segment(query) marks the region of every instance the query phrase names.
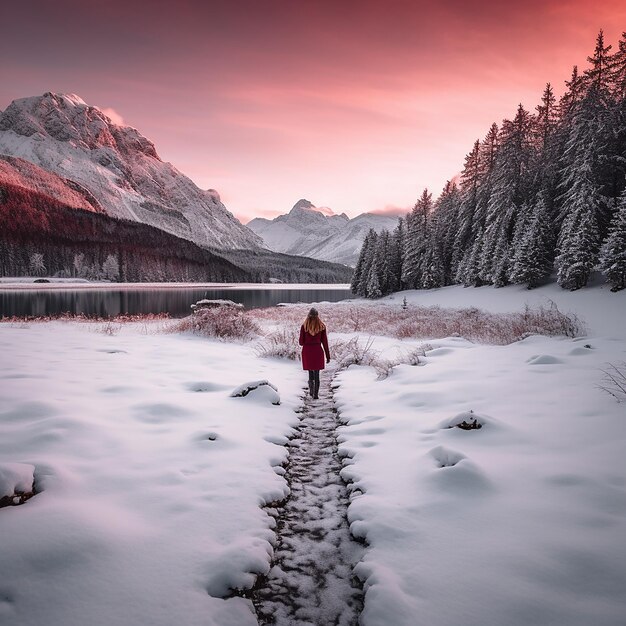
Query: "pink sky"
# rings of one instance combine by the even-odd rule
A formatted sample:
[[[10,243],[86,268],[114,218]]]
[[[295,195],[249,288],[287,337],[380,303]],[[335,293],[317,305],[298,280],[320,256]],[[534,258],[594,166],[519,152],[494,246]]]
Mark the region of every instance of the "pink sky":
[[[0,110],[14,99],[50,91],[75,93],[135,127],[155,143],[160,156],[192,178],[202,188],[217,188],[226,206],[242,220],[285,213],[300,197],[352,216],[365,211],[411,207],[425,186],[438,195],[446,180],[457,174],[475,138],[482,138],[492,122],[514,114],[518,102],[533,110],[547,81],[560,93],[574,63],[584,68],[600,27],[614,46],[626,25],[626,1],[608,0],[594,5],[586,0],[532,0],[522,3],[408,0],[281,0],[165,1],[87,3],[81,0],[32,1],[2,6],[3,22],[11,25],[0,39]]]

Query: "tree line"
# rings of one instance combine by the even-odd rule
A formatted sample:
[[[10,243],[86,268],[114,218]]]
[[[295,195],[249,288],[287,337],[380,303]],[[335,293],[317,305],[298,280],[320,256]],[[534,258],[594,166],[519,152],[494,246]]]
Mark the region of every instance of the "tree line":
[[[425,189],[410,213],[401,219],[393,232],[368,232],[350,285],[355,294],[374,298],[403,289],[425,289],[454,284],[469,286],[523,284],[533,288],[547,281],[555,270],[558,285],[571,291],[586,286],[593,269],[600,269],[615,291],[626,287],[626,37],[623,33],[616,50],[606,44],[601,30],[587,68],[581,73],[575,65],[563,95],[557,100],[551,84],[547,84],[535,112],[529,112],[520,104],[513,119],[492,125],[483,140],[477,140],[465,160],[459,184],[448,182],[437,200]]]

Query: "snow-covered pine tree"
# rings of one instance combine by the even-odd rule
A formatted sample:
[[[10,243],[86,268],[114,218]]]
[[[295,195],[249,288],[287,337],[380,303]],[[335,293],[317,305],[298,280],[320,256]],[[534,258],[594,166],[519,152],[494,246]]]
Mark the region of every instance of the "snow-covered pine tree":
[[[597,219],[601,202],[600,195],[595,185],[589,179],[589,171],[582,170],[567,195],[568,213],[563,223],[559,237],[559,254],[556,259],[557,275],[557,283],[565,289],[576,290],[586,285],[591,272],[597,261],[600,240]]]
[[[406,230],[405,221],[401,216],[396,227],[391,235],[390,248],[390,274],[393,278],[391,287],[391,291],[397,291],[403,288],[401,283],[402,275],[403,255],[405,246]]]
[[[116,256],[109,254],[103,263],[102,268],[102,273],[105,279],[113,281],[117,280],[119,278],[120,270],[119,263]]]
[[[626,32],[623,32],[618,44],[617,49],[610,59],[609,64],[609,82],[611,91],[614,99],[618,101],[626,99]]]
[[[368,240],[369,232],[365,238],[359,253],[359,255],[351,280],[350,288],[352,293],[359,295],[359,288],[363,273],[363,268],[365,263],[366,251],[366,247]]]
[[[603,31],[601,29],[596,39],[594,54],[587,59],[591,66],[584,72],[583,81],[586,91],[582,104],[583,114],[588,117],[595,128],[596,161],[594,173],[600,192],[606,199],[597,216],[600,236],[603,240],[607,235],[610,222],[624,184],[626,148],[624,144],[624,137],[626,133],[624,111],[614,96],[615,67],[619,58],[619,47],[616,55],[610,55],[611,45],[605,46]]]
[[[375,262],[377,270],[379,287],[381,294],[384,295],[391,293],[394,280],[391,276],[390,263],[390,235],[387,230],[383,230],[379,235],[377,245],[375,252]]]
[[[560,186],[563,191],[562,195],[557,199],[560,207],[559,220],[561,224],[558,240],[559,253],[556,259],[557,281],[565,289],[577,289],[585,285],[592,269],[596,263],[600,244],[607,230],[611,212],[607,198],[602,195],[602,179],[606,177],[606,165],[610,158],[607,149],[611,130],[607,128],[608,97],[606,63],[602,56],[607,52],[599,35],[592,69],[586,72],[583,87],[585,91],[583,97],[568,110],[565,121],[567,128],[567,139],[561,159]]]
[[[493,174],[493,187],[487,206],[487,213],[485,227],[485,237],[480,264],[480,273],[482,281],[503,287],[508,281],[509,261],[510,253],[509,246],[513,236],[518,210],[524,199],[529,183],[528,176],[529,166],[532,159],[531,127],[532,121],[530,116],[520,103],[514,121],[504,120],[501,131],[500,146],[496,156]]]
[[[624,32],[618,43],[617,49],[609,60],[609,72],[608,87],[611,98],[608,125],[612,132],[608,135],[609,143],[608,149],[609,155],[607,176],[602,179],[606,186],[603,193],[613,199],[615,209],[618,204],[626,182],[626,32]]]
[[[364,240],[351,282],[351,291],[357,295],[362,296],[366,296],[369,273],[373,260],[376,248],[377,240],[377,233],[371,228],[367,234]]]
[[[362,276],[360,281],[358,294],[369,298],[368,291],[368,286],[372,269],[375,263],[378,240],[378,235],[374,229],[370,229],[368,233],[369,239],[368,246],[365,252],[365,259]]]
[[[379,277],[378,259],[375,255],[369,268],[367,284],[364,295],[369,298],[379,298],[383,295],[380,284]]]
[[[603,247],[600,264],[601,269],[609,282],[612,286],[612,291],[617,291],[626,288],[626,190],[621,195],[617,211],[613,219],[608,237]]]
[[[453,244],[452,265],[454,272],[470,243],[477,203],[479,186],[481,182],[480,140],[476,140],[471,152],[466,155],[460,181],[461,189],[461,199],[456,219],[457,225]]]
[[[46,267],[43,254],[38,252],[33,252],[29,258],[29,269],[32,274],[36,276],[40,276],[44,274],[46,270]]]
[[[574,65],[572,71],[570,80],[565,82],[567,89],[559,101],[559,119],[566,122],[578,106],[584,95],[584,88],[583,79],[578,70],[578,66]]]
[[[533,198],[541,195],[550,216],[554,216],[554,208],[555,200],[558,195],[558,162],[559,156],[558,111],[559,111],[551,84],[547,83],[541,98],[541,104],[536,107],[536,113],[533,126],[534,130],[533,139],[535,158],[533,165],[532,183],[527,200],[530,206],[534,202]]]
[[[523,226],[516,246],[517,250],[511,274],[511,283],[526,284],[529,289],[537,286],[550,275],[553,265],[553,252],[554,246],[551,220],[543,197],[540,194],[534,202],[529,215],[528,223]]]
[[[405,250],[403,262],[403,269],[402,282],[410,289],[416,289],[421,287],[421,276],[420,272],[421,262],[421,257],[425,253],[427,245],[427,233],[428,217],[433,208],[432,195],[425,188],[422,194],[414,206],[412,212],[407,218],[407,229]]]
[[[588,89],[592,87],[599,92],[608,92],[609,82],[611,79],[611,66],[615,63],[610,53],[612,45],[605,46],[603,30],[600,30],[596,40],[596,44],[593,56],[588,57],[587,60],[591,66],[584,73],[584,81]]]
[[[459,228],[459,211],[461,200],[459,189],[455,183],[447,181],[442,192],[435,205],[433,213],[433,234],[432,245],[436,246],[438,256],[442,266],[442,285],[452,284],[454,275],[453,260],[454,246]]]

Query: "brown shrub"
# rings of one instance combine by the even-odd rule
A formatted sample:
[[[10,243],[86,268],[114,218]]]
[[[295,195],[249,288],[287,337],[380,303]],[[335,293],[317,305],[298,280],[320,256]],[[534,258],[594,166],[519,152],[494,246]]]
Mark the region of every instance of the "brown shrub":
[[[262,331],[252,318],[246,315],[244,311],[231,307],[219,307],[208,309],[202,309],[174,324],[169,328],[170,332],[189,332],[203,336],[227,339],[247,340],[259,335]]]

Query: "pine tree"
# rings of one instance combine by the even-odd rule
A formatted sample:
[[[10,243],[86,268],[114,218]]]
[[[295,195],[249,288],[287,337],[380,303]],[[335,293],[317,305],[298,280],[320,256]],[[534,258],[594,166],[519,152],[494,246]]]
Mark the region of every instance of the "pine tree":
[[[520,235],[510,281],[514,283],[527,284],[529,289],[535,287],[551,274],[553,263],[553,241],[551,221],[544,199],[540,195],[535,202],[530,212],[528,222],[524,226]]]
[[[379,298],[383,295],[380,284],[379,277],[378,259],[375,256],[369,269],[368,278],[365,293],[366,297],[371,298]]]
[[[608,88],[611,77],[611,67],[613,60],[610,54],[611,46],[604,46],[604,35],[601,29],[596,39],[596,44],[593,56],[587,58],[587,60],[592,66],[584,72],[584,79],[589,89],[592,88],[598,92],[608,92]]]
[[[608,239],[603,247],[600,267],[610,283],[613,286],[612,291],[617,291],[626,288],[626,190],[621,196],[619,206],[612,223]]]
[[[465,158],[464,168],[461,174],[461,200],[456,221],[458,222],[453,243],[453,250],[451,263],[453,267],[457,266],[469,244],[472,232],[478,200],[478,193],[482,178],[480,141],[476,140],[472,150]]]
[[[623,32],[616,51],[610,60],[609,65],[609,81],[611,90],[615,100],[622,100],[626,99],[626,32]]]
[[[390,247],[390,274],[393,278],[392,283],[390,287],[391,291],[397,291],[402,289],[402,276],[403,256],[405,245],[406,231],[404,218],[400,217],[398,223],[391,236]]]
[[[600,200],[598,191],[588,178],[585,172],[581,172],[580,176],[569,194],[571,201],[570,210],[562,226],[558,245],[560,252],[556,259],[556,265],[558,270],[557,281],[562,288],[573,290],[578,289],[586,285],[591,272],[597,261],[600,239],[598,231],[597,216]]]
[[[403,269],[402,282],[410,289],[416,289],[421,287],[421,276],[420,272],[421,262],[421,257],[425,253],[427,245],[427,235],[428,217],[433,208],[432,195],[425,188],[420,198],[416,203],[411,213],[407,218],[407,230]]]
[[[441,195],[435,204],[432,222],[432,244],[436,249],[442,268],[442,285],[452,284],[455,269],[453,259],[457,234],[460,228],[459,224],[461,197],[458,187],[453,183],[447,180]]]
[[[544,153],[548,148],[558,120],[558,115],[555,96],[551,85],[548,81],[542,95],[541,104],[536,107],[537,114],[535,127],[536,131],[538,147]]]
[[[391,275],[390,264],[390,235],[387,230],[383,230],[379,235],[375,255],[375,259],[378,277],[379,288],[382,295],[386,295],[392,292],[394,279]]]
[[[365,237],[352,279],[351,284],[351,291],[357,295],[362,296],[366,296],[367,292],[367,285],[369,278],[369,274],[374,258],[377,241],[377,233],[371,228]]]
[[[364,264],[365,266],[366,251],[368,244],[368,240],[369,232],[365,238],[360,250],[359,256],[353,273],[350,286],[351,292],[357,295],[363,295],[359,293],[359,287],[362,279]]]
[[[29,268],[32,274],[36,276],[40,276],[44,274],[46,270],[46,266],[44,260],[43,253],[35,252],[30,255],[29,264]]]
[[[493,188],[487,206],[487,213],[485,225],[485,239],[480,264],[480,273],[482,281],[499,286],[505,285],[508,280],[509,245],[512,239],[519,206],[521,205],[527,192],[529,165],[532,159],[531,128],[531,120],[529,115],[520,104],[514,121],[505,120],[501,130],[500,147],[496,156],[493,174]]]
[[[584,95],[584,85],[583,80],[578,71],[578,66],[574,65],[570,80],[565,82],[567,89],[559,103],[559,118],[562,120],[567,120],[576,109]]]
[[[105,279],[113,281],[118,279],[120,272],[119,264],[116,257],[113,255],[108,255],[104,262],[102,266],[102,272]]]

